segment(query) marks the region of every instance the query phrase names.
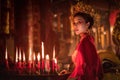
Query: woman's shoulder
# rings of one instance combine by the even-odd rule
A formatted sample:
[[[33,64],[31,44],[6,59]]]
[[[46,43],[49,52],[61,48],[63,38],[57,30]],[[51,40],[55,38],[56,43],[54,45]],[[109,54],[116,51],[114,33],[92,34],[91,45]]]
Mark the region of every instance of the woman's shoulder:
[[[81,41],[81,42],[85,42],[88,41],[86,42],[92,41],[93,42],[94,41],[94,37],[93,36],[89,34],[85,34],[82,40]]]

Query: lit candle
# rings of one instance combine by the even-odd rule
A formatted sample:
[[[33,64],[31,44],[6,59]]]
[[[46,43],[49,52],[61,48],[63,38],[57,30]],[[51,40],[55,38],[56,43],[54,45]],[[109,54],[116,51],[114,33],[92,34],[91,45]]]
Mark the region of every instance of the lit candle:
[[[41,66],[42,72],[44,72],[45,65],[44,62],[44,43],[42,41],[42,68]]]
[[[26,62],[25,53],[23,51],[23,62]]]
[[[22,65],[21,60],[22,62],[21,50],[19,48],[19,60],[18,67],[21,68],[22,68]]]
[[[9,69],[8,58],[8,54],[7,49],[6,47],[5,56],[6,68]]]
[[[15,60],[15,64],[16,70],[18,67],[18,57],[19,59],[18,54],[18,49],[16,47],[16,55]]]
[[[55,69],[55,45],[53,48],[53,55],[52,66],[52,70],[54,73]]]
[[[53,59],[55,59],[55,45],[53,48]]]
[[[26,58],[25,57],[25,53],[23,51],[23,68],[25,68]]]
[[[42,41],[42,59],[44,59],[44,43]]]
[[[17,65],[18,62],[18,49],[16,47],[16,58],[15,61]]]
[[[33,68],[35,68],[36,60],[36,56],[34,52],[33,54]]]
[[[32,51],[30,47],[29,52],[29,59],[28,64],[28,68],[31,69],[32,65]]]
[[[39,52],[37,56],[38,62],[38,69],[40,69],[40,54]]]
[[[48,72],[49,74],[50,70],[50,64],[49,55],[47,53],[45,63],[45,68],[46,72]]]
[[[34,52],[33,54],[33,72],[35,72],[36,60],[36,56]]]

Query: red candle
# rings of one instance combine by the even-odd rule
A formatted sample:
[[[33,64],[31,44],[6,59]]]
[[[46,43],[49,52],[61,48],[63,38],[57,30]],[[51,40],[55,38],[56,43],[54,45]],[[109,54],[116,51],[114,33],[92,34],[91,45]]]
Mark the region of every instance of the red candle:
[[[55,59],[55,70],[58,71],[57,59],[55,57],[54,61]]]
[[[55,72],[55,60],[53,58],[52,63],[52,72]]]

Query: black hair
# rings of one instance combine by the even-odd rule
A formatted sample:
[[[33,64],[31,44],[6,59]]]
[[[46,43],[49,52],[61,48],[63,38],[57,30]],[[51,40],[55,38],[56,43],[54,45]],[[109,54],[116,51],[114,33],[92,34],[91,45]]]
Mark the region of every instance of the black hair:
[[[76,12],[78,13],[75,13],[73,17],[75,17],[79,16],[84,18],[87,24],[87,22],[90,22],[90,24],[88,28],[89,29],[91,29],[94,23],[93,17],[89,14],[81,12]]]

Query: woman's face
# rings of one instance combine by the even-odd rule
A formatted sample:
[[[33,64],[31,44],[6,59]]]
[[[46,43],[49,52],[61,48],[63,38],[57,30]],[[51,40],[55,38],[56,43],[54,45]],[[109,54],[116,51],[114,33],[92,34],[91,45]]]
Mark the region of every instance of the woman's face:
[[[79,35],[86,32],[90,23],[88,22],[86,23],[85,19],[83,17],[77,16],[75,17],[74,17],[73,21],[74,31],[76,35]]]

